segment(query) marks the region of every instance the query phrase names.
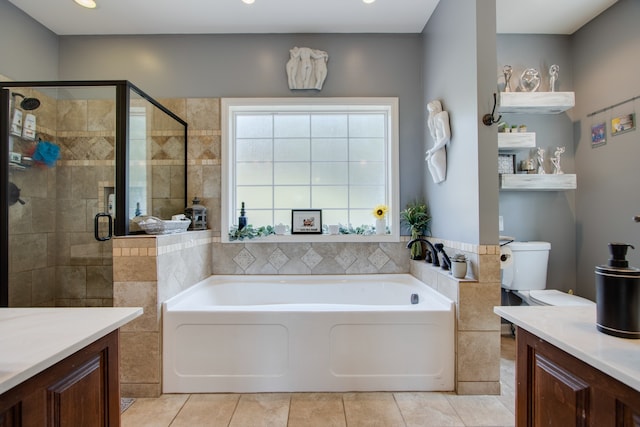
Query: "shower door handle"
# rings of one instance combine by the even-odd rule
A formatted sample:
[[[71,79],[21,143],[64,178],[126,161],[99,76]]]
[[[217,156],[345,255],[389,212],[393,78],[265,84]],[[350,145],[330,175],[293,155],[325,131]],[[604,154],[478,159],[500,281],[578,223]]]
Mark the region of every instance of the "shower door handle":
[[[102,212],[95,215],[94,220],[94,236],[96,240],[101,241],[106,241],[111,239],[112,237],[113,225],[113,221],[112,216],[108,213]],[[100,236],[99,231],[99,217],[106,217],[108,220],[108,234],[105,236]]]

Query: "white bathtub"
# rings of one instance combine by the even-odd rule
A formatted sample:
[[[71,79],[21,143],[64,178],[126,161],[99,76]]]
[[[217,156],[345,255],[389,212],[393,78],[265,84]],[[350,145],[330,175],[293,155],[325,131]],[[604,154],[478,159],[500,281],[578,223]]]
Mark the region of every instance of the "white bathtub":
[[[212,276],[163,303],[163,393],[232,392],[375,391],[448,391],[454,389],[454,303],[408,274],[373,275],[308,276]],[[411,304],[411,294],[418,294],[419,303]]]

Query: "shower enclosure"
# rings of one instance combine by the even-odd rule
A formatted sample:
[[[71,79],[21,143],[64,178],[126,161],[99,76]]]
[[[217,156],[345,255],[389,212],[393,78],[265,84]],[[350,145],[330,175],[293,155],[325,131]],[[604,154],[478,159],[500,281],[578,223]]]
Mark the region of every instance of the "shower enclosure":
[[[112,306],[113,293],[111,237],[140,233],[135,217],[151,215],[164,219],[183,212],[186,205],[186,159],[187,123],[128,81],[77,81],[73,82],[0,82],[0,175],[0,307],[53,306]]]

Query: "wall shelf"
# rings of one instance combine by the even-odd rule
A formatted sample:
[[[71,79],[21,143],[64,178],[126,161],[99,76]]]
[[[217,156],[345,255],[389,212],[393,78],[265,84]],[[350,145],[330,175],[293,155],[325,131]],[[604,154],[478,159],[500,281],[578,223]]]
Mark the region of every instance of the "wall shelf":
[[[571,190],[577,188],[577,179],[576,174],[504,174],[500,176],[501,184],[501,190],[518,191],[554,191]]]
[[[512,133],[498,132],[498,149],[515,149],[536,148],[536,136],[535,132],[524,132]]]
[[[556,114],[561,113],[575,106],[575,96],[574,92],[500,92],[500,101],[498,111],[502,113],[516,113],[539,114]]]

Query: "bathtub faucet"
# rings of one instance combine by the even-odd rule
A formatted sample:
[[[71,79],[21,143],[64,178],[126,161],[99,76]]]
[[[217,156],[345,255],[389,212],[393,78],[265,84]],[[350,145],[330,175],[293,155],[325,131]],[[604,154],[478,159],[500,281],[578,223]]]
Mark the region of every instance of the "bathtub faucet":
[[[409,241],[406,247],[411,249],[414,244],[420,242],[424,242],[428,247],[427,251],[427,255],[425,258],[425,262],[430,263],[434,266],[440,266],[438,258],[437,251],[431,242],[425,239],[421,238],[417,238]]]
[[[441,243],[437,243],[436,245],[435,243],[435,248],[442,254],[442,258],[443,264],[442,268],[445,270],[450,270],[451,268],[451,263],[450,259],[444,250],[444,245]]]

